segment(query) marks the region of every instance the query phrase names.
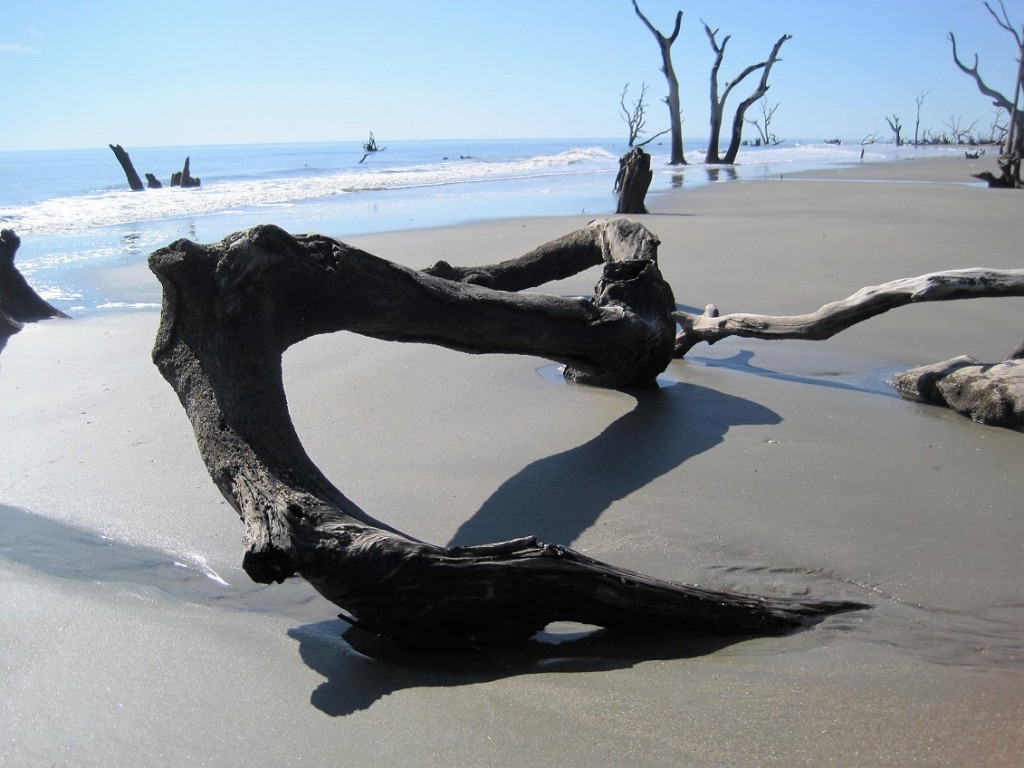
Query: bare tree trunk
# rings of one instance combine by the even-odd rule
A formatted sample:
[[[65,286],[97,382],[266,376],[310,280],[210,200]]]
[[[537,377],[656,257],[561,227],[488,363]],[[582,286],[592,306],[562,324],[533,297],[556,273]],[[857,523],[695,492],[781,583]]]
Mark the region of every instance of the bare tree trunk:
[[[112,145],[108,145],[114,153],[122,168],[125,174],[130,187],[134,191],[143,191],[145,187],[136,171],[130,158],[126,150],[120,145]]]
[[[766,61],[754,66],[754,68],[763,67],[759,83],[755,90],[739,104],[733,119],[730,145],[723,159],[723,163],[728,164],[734,163],[742,143],[742,133],[745,115],[748,108],[766,94],[769,88],[768,79],[772,68],[778,59],[778,55],[782,46],[791,36],[787,34],[780,37],[773,47],[769,57]],[[745,71],[734,83],[737,82],[747,75]]]
[[[637,15],[655,38],[658,43],[662,58],[662,70],[666,77],[668,88],[668,95],[665,100],[670,113],[671,149],[669,165],[687,165],[684,155],[681,110],[678,81],[671,58],[671,47],[679,35],[683,15],[682,11],[677,12],[673,32],[667,37],[657,30],[640,10],[636,0],[633,0],[633,6]]]
[[[382,339],[426,342],[470,352],[520,352],[566,362],[568,376],[614,387],[650,381],[671,357],[674,300],[656,267],[657,240],[639,224],[618,220],[594,224],[511,262],[475,269],[438,265],[428,274],[412,271],[322,236],[292,236],[272,226],[256,227],[208,247],[181,240],[152,254],[149,264],[164,286],[164,303],[153,359],[175,389],[194,428],[200,452],[215,483],[246,524],[244,569],[256,581],[273,582],[299,573],[360,626],[399,641],[421,645],[479,645],[524,639],[554,620],[571,620],[619,629],[664,629],[733,634],[772,634],[788,631],[826,613],[865,607],[849,601],[765,598],[659,580],[601,563],[566,548],[526,538],[474,547],[439,547],[417,541],[372,518],[333,486],[306,455],[288,415],[280,358],[287,347],[311,335],[343,329]],[[475,285],[467,281],[519,286],[565,272],[564,260],[580,265],[604,262],[604,272],[593,300],[509,293]],[[441,272],[466,280],[457,282],[435,276]]]
[[[998,25],[1012,35],[1016,43],[1018,67],[1013,100],[987,85],[980,74],[977,53],[972,66],[965,65],[959,58],[954,34],[950,31],[947,36],[951,43],[954,62],[959,69],[973,79],[979,91],[992,100],[995,106],[1005,110],[1010,118],[1002,155],[998,161],[1002,177],[1001,181],[989,173],[979,174],[978,178],[985,178],[992,187],[1022,187],[1021,161],[1024,156],[1024,112],[1019,104],[1024,88],[1024,30],[1018,31],[1010,20],[1004,4],[1000,2],[1000,14],[986,1],[985,7]]]
[[[613,190],[618,196],[616,214],[646,214],[645,198],[653,177],[650,156],[638,147],[620,157],[620,167]]]

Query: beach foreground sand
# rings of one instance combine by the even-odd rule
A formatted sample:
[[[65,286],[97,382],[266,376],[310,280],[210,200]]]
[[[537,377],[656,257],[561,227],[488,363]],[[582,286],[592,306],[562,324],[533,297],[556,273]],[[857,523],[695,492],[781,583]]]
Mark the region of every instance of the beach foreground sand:
[[[586,636],[573,627],[556,627],[528,647],[459,654],[418,654],[352,634],[327,603],[301,582],[259,588],[241,572],[241,525],[205,475],[184,412],[149,360],[157,313],[121,313],[33,325],[11,339],[0,360],[0,765],[755,766],[1007,766],[1024,764],[1022,433],[980,426],[942,409],[901,401],[884,384],[893,372],[965,353],[995,363],[1024,335],[1024,300],[1002,298],[903,308],[822,342],[722,341],[670,366],[656,391],[633,395],[564,384],[551,364],[534,358],[461,355],[425,346],[388,344],[342,334],[308,340],[285,354],[285,374],[293,417],[310,454],[333,481],[372,515],[434,543],[478,543],[529,534],[665,578],[758,592],[850,597],[874,605],[787,637],[751,640]],[[805,312],[868,285],[933,271],[976,266],[1021,268],[1021,196],[966,183],[977,161],[947,159],[896,163],[682,189],[648,199],[652,213],[639,218],[661,239],[662,268],[684,306],[781,314]],[[587,217],[509,221],[348,239],[375,254],[418,268],[442,258],[462,265],[510,258],[586,223]],[[159,289],[141,267],[105,275],[152,301]],[[561,294],[589,293],[594,273],[548,287]]]

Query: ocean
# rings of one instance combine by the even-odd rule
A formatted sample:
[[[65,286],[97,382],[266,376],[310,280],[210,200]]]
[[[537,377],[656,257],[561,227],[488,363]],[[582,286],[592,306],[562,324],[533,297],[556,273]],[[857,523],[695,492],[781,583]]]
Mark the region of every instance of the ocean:
[[[624,141],[574,139],[512,140],[378,141],[381,151],[365,156],[360,142],[306,143],[194,147],[126,148],[140,176],[152,172],[165,187],[133,193],[117,160],[108,147],[76,150],[0,152],[0,227],[14,230],[23,240],[16,264],[38,293],[68,314],[154,307],[159,297],[132,284],[96,277],[115,268],[139,264],[156,248],[182,237],[212,243],[235,231],[270,222],[292,232],[318,232],[336,237],[455,224],[474,220],[528,216],[614,213],[613,187],[620,156],[629,150]],[[688,167],[668,167],[668,144],[649,144],[655,176],[650,194],[711,183],[754,179],[830,165],[890,160],[900,152],[921,152],[882,145],[851,144],[792,142],[773,147],[745,148],[734,167],[702,166],[703,151],[687,148]],[[203,181],[197,189],[169,188],[170,173],[181,169],[187,155],[191,174]]]

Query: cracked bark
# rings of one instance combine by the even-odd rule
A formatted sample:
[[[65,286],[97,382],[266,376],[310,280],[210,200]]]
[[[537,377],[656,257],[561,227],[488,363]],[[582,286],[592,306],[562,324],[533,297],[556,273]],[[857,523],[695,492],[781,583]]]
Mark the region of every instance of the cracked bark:
[[[471,646],[525,639],[554,620],[570,620],[616,629],[656,629],[744,635],[784,633],[828,613],[866,607],[853,601],[763,597],[665,581],[602,563],[562,546],[542,543],[531,537],[473,547],[441,547],[418,541],[371,517],[330,483],[306,454],[291,423],[282,382],[281,356],[289,346],[315,334],[346,330],[381,339],[424,342],[472,353],[501,352],[537,355],[565,364],[567,378],[611,388],[650,384],[672,359],[675,333],[674,298],[657,267],[657,239],[639,224],[621,220],[599,221],[509,263],[469,269],[442,263],[418,273],[320,235],[292,236],[272,226],[256,227],[206,247],[182,239],[152,254],[149,265],[164,286],[163,309],[153,356],[162,374],[175,389],[192,424],[203,460],[217,486],[245,523],[244,569],[256,582],[275,582],[298,573],[338,606],[352,622],[381,635],[414,645]],[[599,263],[604,270],[592,300],[513,292]]]

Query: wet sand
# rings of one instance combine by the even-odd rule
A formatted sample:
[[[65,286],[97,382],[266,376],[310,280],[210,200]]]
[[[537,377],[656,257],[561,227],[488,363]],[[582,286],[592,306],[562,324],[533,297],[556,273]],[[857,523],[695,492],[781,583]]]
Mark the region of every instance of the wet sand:
[[[901,401],[884,384],[894,371],[967,353],[995,363],[1021,340],[1024,299],[967,301],[899,309],[823,342],[726,340],[671,365],[657,390],[636,396],[564,384],[545,361],[526,357],[468,356],[424,346],[389,344],[344,334],[307,340],[285,354],[285,376],[293,418],[311,456],[345,493],[376,517],[433,543],[477,543],[531,534],[664,578],[773,594],[809,593],[865,600],[873,610],[836,616],[803,633],[768,639],[613,637],[558,626],[527,647],[459,654],[417,654],[348,631],[333,608],[300,582],[260,588],[241,572],[241,525],[205,475],[185,415],[149,359],[157,313],[126,312],[34,325],[11,339],[0,359],[0,614],[0,765],[266,765],[683,766],[687,765],[1002,766],[1021,764],[1024,684],[1022,433],[980,426],[942,409]],[[808,311],[871,284],[932,271],[976,266],[1021,267],[1020,196],[970,183],[985,160],[932,159],[711,185],[653,196],[644,223],[661,238],[661,267],[685,307],[786,314]],[[515,220],[348,239],[356,245],[406,265],[489,263],[514,256],[586,223],[590,217]],[[109,277],[138,284],[140,302],[159,295],[154,279],[134,267]],[[590,292],[594,272],[546,288],[565,295]]]

